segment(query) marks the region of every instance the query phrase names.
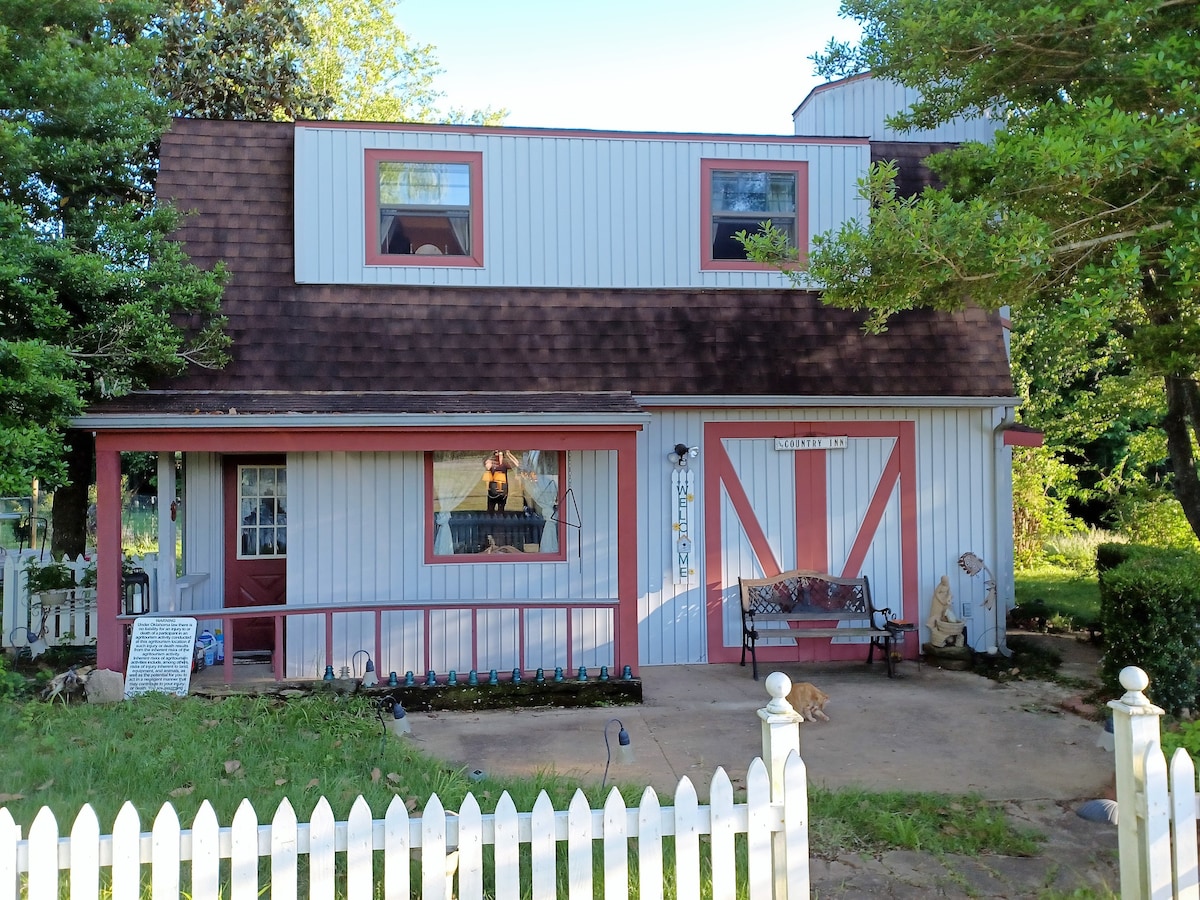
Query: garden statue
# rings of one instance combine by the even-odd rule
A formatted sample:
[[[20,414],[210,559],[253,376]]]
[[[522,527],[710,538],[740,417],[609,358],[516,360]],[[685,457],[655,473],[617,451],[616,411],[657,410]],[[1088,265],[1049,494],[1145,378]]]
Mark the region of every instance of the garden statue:
[[[955,615],[952,608],[952,596],[947,575],[943,575],[934,591],[930,608],[930,614],[925,626],[930,630],[930,645],[935,648],[962,646],[965,642],[964,632],[966,624]]]

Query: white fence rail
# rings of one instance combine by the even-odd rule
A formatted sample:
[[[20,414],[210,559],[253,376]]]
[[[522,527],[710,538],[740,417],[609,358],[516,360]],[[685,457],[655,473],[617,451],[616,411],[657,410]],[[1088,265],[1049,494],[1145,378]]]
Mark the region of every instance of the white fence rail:
[[[1152,900],[1197,900],[1200,896],[1200,873],[1197,856],[1197,824],[1198,794],[1195,768],[1189,754],[1181,748],[1174,752],[1169,764],[1160,746],[1160,720],[1164,710],[1151,704],[1144,692],[1150,681],[1141,669],[1127,666],[1119,675],[1126,694],[1108,704],[1113,711],[1122,900],[1145,898]]]
[[[39,565],[47,565],[57,562],[52,555],[35,550],[8,551],[3,556],[3,586],[0,646],[21,649],[29,646],[40,637],[48,646],[65,645],[83,646],[93,643],[97,632],[95,587],[79,587],[65,594],[31,595],[27,585],[27,567],[32,559]],[[146,572],[150,580],[150,597],[156,596],[157,555],[149,554],[131,558],[130,563]],[[84,573],[94,565],[94,560],[81,555],[74,560],[64,556],[61,561],[73,574],[77,585],[84,579]]]
[[[507,791],[486,816],[471,793],[454,814],[433,794],[418,817],[411,817],[402,799],[394,797],[382,819],[374,819],[365,799],[357,797],[345,822],[335,821],[329,802],[320,798],[308,823],[300,823],[286,798],[263,825],[249,801],[243,799],[229,827],[221,827],[209,802],[203,801],[190,829],[184,830],[171,803],[164,804],[148,832],[142,832],[138,813],[128,801],[120,810],[110,835],[102,835],[95,811],[85,805],[64,837],[50,809],[41,808],[25,837],[7,809],[0,809],[0,898],[95,900],[102,896],[125,900],[145,896],[199,900],[257,900],[261,893],[280,900],[383,897],[392,900],[410,896],[550,900],[554,898],[662,898],[670,887],[679,900],[736,897],[740,889],[751,900],[807,900],[809,892],[807,773],[799,752],[798,717],[784,699],[791,681],[774,672],[765,685],[773,700],[761,711],[764,754],[749,765],[744,802],[736,802],[730,778],[718,767],[711,782],[709,803],[702,806],[688,777],[679,780],[671,806],[662,806],[655,791],[647,786],[636,807],[628,807],[620,793],[611,789],[601,809],[591,809],[582,791],[577,791],[566,810],[556,810],[543,790],[530,812],[518,812]]]

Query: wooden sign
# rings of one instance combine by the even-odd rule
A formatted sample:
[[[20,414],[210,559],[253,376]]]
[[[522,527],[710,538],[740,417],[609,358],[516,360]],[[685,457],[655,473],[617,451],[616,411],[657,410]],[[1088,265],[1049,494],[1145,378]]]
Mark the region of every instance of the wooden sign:
[[[182,696],[188,695],[197,633],[197,619],[189,617],[171,617],[141,616],[134,621],[129,657],[125,679],[125,698],[131,698],[151,691]]]
[[[810,436],[805,437],[775,438],[775,450],[780,451],[813,450],[846,449],[848,445],[848,436]]]

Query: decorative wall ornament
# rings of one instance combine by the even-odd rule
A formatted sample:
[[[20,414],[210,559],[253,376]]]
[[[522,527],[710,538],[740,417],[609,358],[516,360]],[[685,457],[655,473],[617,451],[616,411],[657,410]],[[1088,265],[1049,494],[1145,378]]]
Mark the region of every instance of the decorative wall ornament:
[[[693,547],[691,533],[694,504],[694,473],[686,467],[677,467],[672,473],[672,555],[673,581],[677,584],[687,584],[695,578],[695,570],[692,564]]]

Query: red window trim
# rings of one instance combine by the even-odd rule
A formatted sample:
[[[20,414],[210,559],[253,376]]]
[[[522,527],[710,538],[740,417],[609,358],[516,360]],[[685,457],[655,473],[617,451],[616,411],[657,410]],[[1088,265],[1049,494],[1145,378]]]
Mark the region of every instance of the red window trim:
[[[484,267],[483,203],[483,154],[479,152],[451,151],[374,149],[365,151],[364,162],[366,265],[373,266],[469,267]],[[470,167],[470,220],[472,251],[468,256],[427,256],[403,254],[384,254],[379,251],[379,239],[378,164],[383,161],[414,162],[440,162],[466,164]]]
[[[712,222],[712,190],[711,175],[713,171],[723,170],[780,172],[796,174],[796,241],[799,252],[799,262],[802,266],[807,260],[808,230],[808,162],[795,160],[737,159],[702,158],[700,162],[700,220],[699,225],[700,271],[777,271],[776,266],[744,260],[713,259],[712,254],[711,226]]]
[[[433,450],[423,453],[425,473],[425,508],[424,523],[425,563],[429,565],[457,565],[562,562],[566,560],[566,527],[561,519],[555,523],[558,531],[559,549],[557,553],[539,553],[461,554],[449,556],[436,555],[433,548],[435,529],[434,521]],[[567,461],[565,452],[557,451],[559,467],[559,487],[557,501],[558,508],[562,511],[566,490],[565,476]]]

